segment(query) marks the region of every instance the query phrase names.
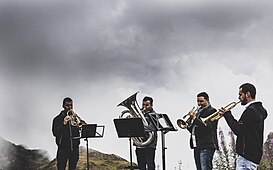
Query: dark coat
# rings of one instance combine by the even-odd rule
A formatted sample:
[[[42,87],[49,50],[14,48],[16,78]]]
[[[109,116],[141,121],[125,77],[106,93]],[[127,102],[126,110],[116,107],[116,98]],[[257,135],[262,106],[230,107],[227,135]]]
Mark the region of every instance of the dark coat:
[[[242,114],[238,122],[233,116],[230,111],[225,113],[224,116],[229,126],[232,130],[237,136],[236,143],[236,152],[241,156],[257,164],[259,164],[260,163],[263,152],[263,146],[264,124],[264,120],[265,120],[267,116],[267,112],[263,107],[261,102],[256,102],[249,105]]]
[[[201,112],[197,113],[197,117],[193,122],[190,127],[187,128],[190,133],[192,133],[193,127],[196,126],[195,129],[196,147],[196,148],[201,149],[214,149],[218,150],[218,146],[217,131],[218,120],[214,121],[209,121],[208,120],[207,125],[204,125],[200,118],[205,118],[214,113],[217,111],[216,109],[210,106],[207,106],[209,107],[203,109]],[[193,143],[192,135],[191,134],[190,142],[190,146],[192,149],[194,148]]]
[[[71,126],[71,133],[70,135],[70,131],[69,124],[65,125],[63,123],[64,118],[66,115],[65,111],[63,110],[62,112],[53,119],[52,130],[52,132],[55,137],[55,141],[58,146],[59,149],[71,149],[71,136],[72,134],[72,137],[79,137],[80,135],[79,130],[77,127]],[[72,142],[73,148],[78,148],[80,143],[80,139],[73,139]]]

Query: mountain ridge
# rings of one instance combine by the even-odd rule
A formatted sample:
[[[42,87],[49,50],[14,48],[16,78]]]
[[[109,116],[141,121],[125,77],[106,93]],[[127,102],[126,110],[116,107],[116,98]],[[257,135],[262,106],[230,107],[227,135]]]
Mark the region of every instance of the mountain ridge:
[[[16,145],[0,137],[0,151],[1,149],[0,156],[0,169],[9,170],[19,169],[22,170],[35,170],[39,169],[40,166],[50,162],[49,157],[47,151],[38,149],[26,149],[24,146],[20,145]]]
[[[0,170],[57,170],[56,163],[56,159],[50,160],[47,151],[38,149],[28,149],[22,145],[17,145],[6,140],[0,137]],[[125,169],[125,167],[129,166],[129,162],[125,159],[117,155],[113,154],[108,154],[102,153],[93,149],[89,148],[88,150],[89,160],[89,170],[120,170]],[[86,147],[80,145],[80,156],[77,168],[79,170],[85,170],[87,167],[87,152]]]

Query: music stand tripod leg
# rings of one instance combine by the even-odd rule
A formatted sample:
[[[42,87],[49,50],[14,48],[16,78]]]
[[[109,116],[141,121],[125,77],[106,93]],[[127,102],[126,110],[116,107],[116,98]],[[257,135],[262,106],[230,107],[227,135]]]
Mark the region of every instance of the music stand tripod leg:
[[[166,158],[165,154],[165,150],[167,149],[165,145],[165,134],[164,129],[162,132],[161,130],[162,144],[162,162],[163,170],[167,169],[166,168],[166,164],[165,159]]]
[[[89,154],[88,149],[89,151],[88,146],[88,138],[85,138],[87,151],[87,170],[89,170]]]
[[[132,161],[132,147],[131,136],[129,139],[130,143],[129,141],[130,145],[130,170],[133,170]]]
[[[72,129],[71,125],[72,126],[70,122],[69,121],[69,126],[70,140],[70,148],[73,153],[73,140]]]

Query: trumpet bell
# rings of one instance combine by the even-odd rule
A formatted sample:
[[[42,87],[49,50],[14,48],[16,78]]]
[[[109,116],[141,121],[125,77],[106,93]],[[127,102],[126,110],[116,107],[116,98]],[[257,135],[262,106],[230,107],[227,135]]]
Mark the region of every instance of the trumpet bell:
[[[177,125],[182,129],[186,129],[189,125],[187,122],[181,119],[178,119],[177,121]]]
[[[191,125],[193,121],[193,119],[192,115],[196,115],[198,111],[198,110],[200,107],[195,108],[194,106],[189,112],[188,114],[184,115],[182,119],[178,119],[177,122],[177,124],[180,128],[185,129],[190,126],[191,126]]]
[[[70,123],[71,125],[76,127],[81,128],[82,126],[83,125],[88,124],[83,120],[82,120],[72,109],[67,112],[68,117],[69,115],[71,119]]]

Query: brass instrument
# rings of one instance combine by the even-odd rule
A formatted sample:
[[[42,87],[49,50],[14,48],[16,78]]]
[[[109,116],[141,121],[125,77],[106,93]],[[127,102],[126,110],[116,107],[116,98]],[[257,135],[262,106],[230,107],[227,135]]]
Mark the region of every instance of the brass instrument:
[[[148,126],[148,123],[146,119],[143,114],[143,113],[138,104],[136,100],[136,96],[138,92],[136,92],[136,93],[129,97],[125,100],[119,104],[117,105],[119,106],[123,106],[127,108],[129,110],[125,110],[121,112],[120,118],[141,118],[143,122],[144,126]],[[137,146],[141,146],[141,147],[149,145],[152,141],[154,134],[155,133],[150,131],[147,133],[147,137],[133,137],[133,143]]]
[[[195,114],[199,111],[197,110],[201,107],[197,107],[196,110],[194,106],[189,112],[188,114],[184,115],[182,119],[178,119],[177,122],[177,124],[180,128],[185,129],[190,126],[191,126],[192,122],[193,122],[193,116],[192,118],[191,114],[193,115],[197,115]]]
[[[219,114],[220,111],[219,110],[210,115],[205,118],[201,118],[201,122],[202,121],[204,125],[207,125],[207,123],[210,119],[210,121],[214,121],[218,120],[223,117],[223,116]],[[241,102],[242,101],[237,101],[239,102],[232,102],[225,106],[224,109],[226,109],[228,111],[234,108],[237,104]]]
[[[83,120],[71,109],[68,111],[67,112],[67,116],[70,116],[71,120],[70,119],[70,124],[73,126],[80,128],[83,126],[81,125],[88,124]]]

